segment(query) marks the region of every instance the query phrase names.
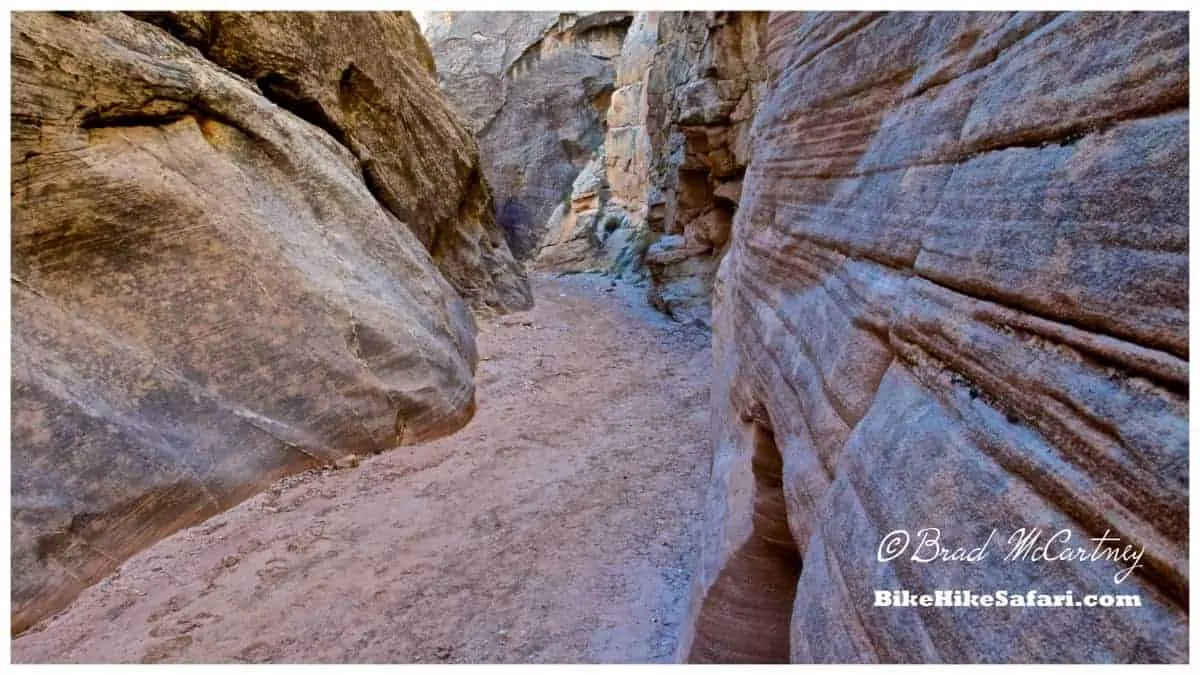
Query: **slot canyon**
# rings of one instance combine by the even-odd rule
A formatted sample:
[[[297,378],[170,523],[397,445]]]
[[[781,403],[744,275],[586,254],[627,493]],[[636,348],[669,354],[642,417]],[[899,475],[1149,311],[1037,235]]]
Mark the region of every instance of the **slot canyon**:
[[[1188,15],[1183,12],[62,12],[11,13],[11,652],[14,663],[295,663],[1186,663],[1188,659]],[[901,603],[905,594],[988,595],[985,604]]]

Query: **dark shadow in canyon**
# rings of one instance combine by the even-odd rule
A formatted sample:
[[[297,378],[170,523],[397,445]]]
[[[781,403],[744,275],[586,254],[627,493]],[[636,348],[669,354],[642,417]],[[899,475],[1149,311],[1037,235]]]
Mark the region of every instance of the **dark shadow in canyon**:
[[[801,568],[801,558],[789,530],[782,478],[782,460],[770,424],[752,420],[753,454],[751,460],[754,483],[752,532],[740,549],[733,553],[705,597],[697,618],[695,638],[688,657],[690,663],[788,663],[790,655],[790,619]]]

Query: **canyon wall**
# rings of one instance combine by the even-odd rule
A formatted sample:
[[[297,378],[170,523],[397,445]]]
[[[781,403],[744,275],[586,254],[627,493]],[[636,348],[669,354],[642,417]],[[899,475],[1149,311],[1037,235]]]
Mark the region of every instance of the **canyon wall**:
[[[12,523],[12,619],[15,633],[57,609],[147,544],[231,506],[280,476],[352,454],[367,454],[449,433],[467,423],[474,411],[475,326],[471,306],[487,314],[531,306],[529,286],[496,224],[475,141],[435,86],[432,58],[411,17],[403,13],[58,13],[14,13],[12,25]]]
[[[754,120],[752,161],[716,282],[713,402],[714,471],[690,620],[680,656],[693,661],[899,662],[1187,662],[1188,504],[1188,27],[1185,13],[779,14],[770,17],[766,50],[772,85]],[[1041,608],[875,607],[876,589],[919,593],[950,590],[1139,595],[1141,607]],[[1041,528],[1041,543],[1067,531],[1050,549],[1114,547],[1145,552],[1138,561],[1004,559],[1019,528]],[[921,528],[937,528],[946,549],[987,547],[982,559],[923,562],[933,547],[917,548]]]
[[[429,41],[442,88],[477,136],[482,153],[484,174],[494,193],[497,217],[517,258],[528,258],[541,239],[547,218],[570,192],[572,183],[605,138],[604,118],[614,86],[614,63],[630,20],[629,12],[566,13],[544,12],[427,12],[421,18],[425,35]]]
[[[708,321],[713,278],[728,241],[730,225],[740,199],[742,176],[751,159],[750,123],[765,86],[766,73],[761,42],[766,14],[750,12],[650,12],[636,14],[617,62],[616,87],[607,114],[607,131],[603,152],[584,173],[590,175],[603,166],[602,181],[582,180],[569,200],[552,214],[536,262],[540,268],[562,271],[594,270],[648,280],[648,302],[675,319]]]

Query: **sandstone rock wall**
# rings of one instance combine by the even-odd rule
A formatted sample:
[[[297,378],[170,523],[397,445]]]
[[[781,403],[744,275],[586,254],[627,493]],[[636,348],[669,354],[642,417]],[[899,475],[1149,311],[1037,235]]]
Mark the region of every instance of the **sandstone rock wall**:
[[[547,219],[569,196],[573,182],[605,137],[604,119],[613,87],[614,63],[630,20],[629,12],[569,13],[537,12],[430,12],[423,17],[425,35],[430,42],[442,88],[476,133],[483,154],[485,175],[494,192],[497,217],[504,228],[511,248],[519,258],[528,257],[543,236]]]
[[[645,277],[643,259],[648,241],[644,203],[649,184],[649,169],[652,153],[645,127],[648,112],[642,83],[659,50],[658,12],[640,12],[635,14],[616,61],[614,91],[605,114],[606,132],[604,142],[573,185],[572,193],[550,216],[534,261],[538,268],[562,272],[587,271],[607,271],[636,278]]]
[[[489,312],[529,306],[529,288],[494,222],[474,143],[435,87],[431,61],[411,18],[402,13],[310,14],[183,13],[168,15],[14,13],[12,28],[12,369],[13,629],[18,632],[55,610],[148,543],[237,503],[281,475],[353,453],[366,454],[448,433],[466,423],[474,410],[474,321],[467,301]]]
[[[681,656],[694,661],[917,662],[1034,661],[1187,661],[1188,360],[1187,336],[1188,30],[1186,14],[1104,13],[780,14],[769,19],[767,50],[773,88],[757,112],[752,163],[716,284],[713,478],[691,624]],[[1074,592],[1139,594],[1141,607],[1054,609],[889,608],[873,606],[875,589]],[[1090,549],[1104,533],[1145,552],[1136,571],[1120,584],[1113,576],[1128,563],[1003,560],[1009,535],[1020,527],[1072,532],[1072,543]],[[887,564],[876,561],[884,534],[937,527],[946,546],[976,547],[1000,533],[982,562],[915,563],[912,550]]]
[[[761,43],[765,14],[750,12],[637,13],[618,60],[616,86],[608,112],[604,156],[607,192],[594,218],[569,217],[580,206],[579,195],[552,216],[537,264],[555,270],[598,269],[649,280],[648,299],[655,307],[676,318],[708,320],[712,280],[728,239],[730,224],[740,197],[742,176],[751,158],[750,130],[753,115],[767,78]]]

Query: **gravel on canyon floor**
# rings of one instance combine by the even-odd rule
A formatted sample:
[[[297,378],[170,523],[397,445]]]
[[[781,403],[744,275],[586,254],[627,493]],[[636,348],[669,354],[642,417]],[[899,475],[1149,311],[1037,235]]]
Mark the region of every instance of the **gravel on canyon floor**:
[[[71,607],[12,641],[14,662],[655,662],[672,660],[691,575],[701,502],[710,470],[708,427],[709,335],[701,327],[673,323],[645,306],[644,289],[595,275],[535,276],[536,308],[480,322],[477,416],[455,435],[365,459],[356,467],[311,471],[282,480],[271,489],[214,518],[165,539],[127,561],[117,573],[85,591]]]

